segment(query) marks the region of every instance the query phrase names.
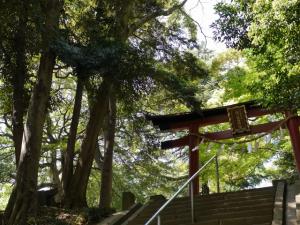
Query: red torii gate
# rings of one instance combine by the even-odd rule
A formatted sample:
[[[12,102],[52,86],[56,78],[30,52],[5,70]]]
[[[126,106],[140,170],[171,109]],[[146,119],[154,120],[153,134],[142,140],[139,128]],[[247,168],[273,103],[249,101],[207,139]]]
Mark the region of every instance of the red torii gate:
[[[159,127],[161,131],[168,131],[189,130],[189,134],[186,136],[179,139],[162,142],[161,145],[162,149],[166,149],[178,147],[189,146],[189,177],[199,170],[199,151],[194,149],[199,145],[201,139],[216,140],[221,140],[244,136],[254,134],[269,132],[279,128],[284,125],[286,125],[289,131],[294,153],[296,163],[299,174],[300,172],[300,134],[299,130],[300,122],[300,118],[297,114],[290,111],[270,111],[255,103],[255,101],[247,102],[216,108],[202,110],[201,113],[194,112],[178,114],[168,115],[152,116],[148,115],[147,119],[152,121],[153,125]],[[247,125],[249,129],[245,132],[242,132],[236,135],[232,129],[223,131],[202,134],[201,136],[199,133],[199,127],[227,122],[231,122],[228,113],[229,109],[238,108],[243,107],[246,119],[280,112],[284,113],[286,119],[283,120],[256,125]],[[192,182],[194,194],[199,194],[199,177],[196,177]]]

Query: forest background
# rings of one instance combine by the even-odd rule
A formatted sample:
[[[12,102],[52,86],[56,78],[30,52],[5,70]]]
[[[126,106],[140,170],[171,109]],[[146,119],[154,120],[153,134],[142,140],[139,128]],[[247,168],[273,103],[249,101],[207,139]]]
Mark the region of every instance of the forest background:
[[[299,65],[300,51],[300,2],[296,0],[271,0],[219,2],[215,7],[218,17],[212,25],[215,40],[225,43],[229,50],[218,55],[206,48],[205,41],[198,41],[197,32],[201,32],[201,28],[184,6],[188,1],[166,0],[96,1],[42,0],[11,0],[0,2],[0,171],[0,207],[3,211],[8,224],[26,224],[35,217],[38,206],[36,190],[54,188],[58,190],[58,200],[63,208],[99,207],[121,209],[121,192],[132,191],[140,202],[145,202],[151,195],[160,194],[170,196],[187,176],[188,150],[184,148],[161,151],[159,141],[175,136],[169,133],[160,134],[144,116],[151,114],[163,114],[193,111],[201,113],[201,109],[256,99],[256,101],[268,108],[297,111],[300,104]],[[288,133],[284,128],[246,144],[225,144],[205,143],[199,149],[202,163],[221,148],[220,167],[221,190],[226,191],[255,187],[263,181],[282,178],[293,180],[297,175]],[[216,191],[215,172],[212,166],[201,177],[202,182],[207,183],[212,192]],[[254,120],[252,124],[276,120],[284,115],[280,113]],[[207,127],[204,131],[212,131],[228,128],[229,124]]]

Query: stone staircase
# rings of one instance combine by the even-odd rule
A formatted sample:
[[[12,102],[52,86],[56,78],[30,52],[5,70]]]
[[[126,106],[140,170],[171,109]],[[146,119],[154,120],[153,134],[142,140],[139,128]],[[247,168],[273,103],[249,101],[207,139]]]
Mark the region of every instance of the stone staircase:
[[[189,197],[177,198],[167,206],[161,214],[161,225],[188,225],[192,224],[196,225],[272,225],[274,206],[274,200],[277,188],[271,187],[256,189],[207,195],[195,197],[194,207],[195,211],[195,222],[192,223],[191,218],[191,210],[190,199]],[[150,201],[138,210],[125,222],[121,225],[142,225],[167,201],[163,198],[157,198]],[[156,225],[157,221],[156,220],[150,224]]]

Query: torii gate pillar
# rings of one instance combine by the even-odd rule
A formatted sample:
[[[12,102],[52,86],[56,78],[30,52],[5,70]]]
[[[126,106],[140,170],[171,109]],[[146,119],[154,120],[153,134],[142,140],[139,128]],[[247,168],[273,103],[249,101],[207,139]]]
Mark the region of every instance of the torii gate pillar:
[[[286,112],[286,117],[288,117],[292,116],[287,122],[287,126],[289,131],[293,149],[294,151],[295,160],[298,171],[299,176],[300,174],[300,134],[299,129],[300,121],[298,116],[289,111],[290,112]]]
[[[199,144],[199,138],[198,136],[192,134],[198,134],[198,126],[193,126],[189,127],[189,129],[190,134],[189,137],[189,177],[193,176],[198,170],[199,168],[199,151],[200,150],[196,149]],[[198,195],[199,193],[199,176],[196,176],[192,182],[191,184],[193,188],[193,193],[194,195]]]

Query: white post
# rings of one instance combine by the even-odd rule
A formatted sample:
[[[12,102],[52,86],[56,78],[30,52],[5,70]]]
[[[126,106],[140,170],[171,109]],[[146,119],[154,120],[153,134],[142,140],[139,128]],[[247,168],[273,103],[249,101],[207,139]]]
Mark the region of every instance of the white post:
[[[194,193],[193,188],[193,184],[191,181],[190,186],[191,195],[190,193],[191,199],[191,213],[192,225],[194,222]]]

